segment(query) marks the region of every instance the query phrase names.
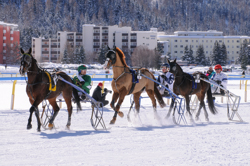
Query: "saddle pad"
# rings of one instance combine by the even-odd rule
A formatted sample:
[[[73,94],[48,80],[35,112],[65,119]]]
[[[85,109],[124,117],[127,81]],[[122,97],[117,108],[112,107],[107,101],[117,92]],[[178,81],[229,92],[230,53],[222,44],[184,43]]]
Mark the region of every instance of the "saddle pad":
[[[49,90],[52,91],[56,91],[56,84],[52,90],[52,83],[51,79],[52,81],[51,76],[46,70],[45,72],[47,75],[49,79]]]

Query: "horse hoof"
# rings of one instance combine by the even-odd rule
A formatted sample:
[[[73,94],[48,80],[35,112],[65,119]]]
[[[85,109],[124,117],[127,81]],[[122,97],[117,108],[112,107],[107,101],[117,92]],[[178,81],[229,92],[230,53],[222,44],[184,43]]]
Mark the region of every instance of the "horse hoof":
[[[195,117],[195,120],[198,121],[199,119],[199,117]]]
[[[209,122],[209,118],[206,118],[206,121]]]
[[[49,129],[52,129],[53,128],[53,124],[49,123],[48,125]]]
[[[110,122],[110,124],[115,124],[116,118],[117,117],[113,117],[113,118]]]
[[[118,114],[122,119],[124,116],[123,112],[119,111]]]
[[[30,124],[28,124],[27,127],[28,130],[32,128],[32,125]]]
[[[69,130],[70,130],[70,126],[66,125],[66,129]]]
[[[37,132],[41,132],[41,129],[39,128],[37,128]]]

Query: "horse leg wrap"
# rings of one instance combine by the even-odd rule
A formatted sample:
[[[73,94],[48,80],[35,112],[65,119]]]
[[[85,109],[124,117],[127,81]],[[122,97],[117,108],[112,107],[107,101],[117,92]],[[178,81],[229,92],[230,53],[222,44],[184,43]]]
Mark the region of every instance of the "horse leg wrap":
[[[121,118],[124,117],[124,116],[123,112],[120,111],[116,111],[116,110],[119,110],[120,106],[119,102],[116,106],[116,109],[115,111],[118,113],[118,114]]]
[[[59,111],[55,112],[54,113],[50,120],[49,121],[49,125],[48,126],[49,128],[53,128],[53,124],[54,120],[58,113],[58,112]]]
[[[37,120],[38,128],[37,126],[37,131],[41,132],[39,131],[41,131],[40,126],[41,128],[41,123],[40,119],[39,112],[38,108],[34,106],[31,107],[34,107],[35,111],[35,113]]]
[[[114,108],[114,105],[115,103],[113,99],[110,104],[111,108],[115,109]]]

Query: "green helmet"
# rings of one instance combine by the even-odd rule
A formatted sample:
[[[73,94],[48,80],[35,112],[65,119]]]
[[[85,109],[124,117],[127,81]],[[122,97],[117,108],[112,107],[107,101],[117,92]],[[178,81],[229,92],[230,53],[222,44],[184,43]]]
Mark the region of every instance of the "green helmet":
[[[80,75],[81,71],[82,70],[87,70],[87,67],[84,65],[82,65],[78,67],[78,72]]]

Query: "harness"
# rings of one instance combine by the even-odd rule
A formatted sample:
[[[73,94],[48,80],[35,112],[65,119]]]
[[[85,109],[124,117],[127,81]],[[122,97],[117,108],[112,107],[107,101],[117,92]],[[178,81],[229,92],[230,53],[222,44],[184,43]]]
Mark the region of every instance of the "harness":
[[[45,98],[46,99],[48,98],[52,91],[56,91],[56,86],[52,87],[52,83],[51,79],[52,80],[50,75],[49,72],[45,71],[45,70],[40,68],[37,66],[38,71],[34,72],[35,71],[30,71],[28,70],[27,73],[37,73],[35,78],[34,81],[36,80],[39,74],[47,73],[45,74],[47,75],[49,79],[49,83],[43,82],[43,80],[40,82],[32,83],[28,83],[28,79],[27,81],[25,76],[25,80],[27,84],[28,88],[28,90],[30,93],[33,101],[35,101],[35,100],[32,93],[31,86],[33,86],[39,84],[49,84],[49,91]],[[31,55],[27,53],[26,53],[22,55],[26,55],[27,56],[23,56],[21,60],[21,66],[25,64],[24,63],[25,61],[28,65],[28,69],[32,66],[32,59],[33,59]]]
[[[132,74],[132,85],[128,94],[126,95],[130,95],[134,90],[134,88],[137,82],[138,84],[139,80],[137,78],[137,74],[136,70],[135,70],[128,68],[130,72],[126,72],[125,69],[126,68],[128,67],[123,67],[124,69],[123,73],[116,78],[117,79],[113,78],[113,79],[115,83],[115,88],[116,86],[117,91],[119,91],[117,87],[116,83],[118,80],[120,78],[126,73]],[[120,66],[112,66],[115,67],[122,67]]]
[[[190,75],[192,80],[189,79],[190,78],[188,78],[191,82],[192,81],[192,88],[189,94],[190,95],[193,93],[194,89],[197,89],[197,84],[194,80],[194,77],[190,74],[188,75]],[[180,91],[180,87],[184,82],[184,80],[185,76],[182,76],[182,81],[181,82],[178,86],[176,83],[179,94],[181,94]],[[181,76],[175,76],[177,77],[181,77]]]

